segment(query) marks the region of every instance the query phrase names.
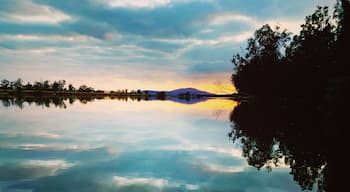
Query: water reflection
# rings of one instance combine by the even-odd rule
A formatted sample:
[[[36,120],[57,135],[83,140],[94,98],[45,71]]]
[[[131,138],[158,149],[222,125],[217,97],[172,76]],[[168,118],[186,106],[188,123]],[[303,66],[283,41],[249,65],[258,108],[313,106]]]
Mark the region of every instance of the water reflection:
[[[109,96],[89,95],[67,96],[66,97],[60,96],[38,96],[34,97],[28,96],[19,96],[21,95],[15,97],[3,96],[0,95],[0,99],[4,107],[16,106],[22,109],[26,103],[30,105],[34,104],[37,106],[41,106],[49,108],[50,107],[67,108],[69,102],[71,106],[74,102],[78,101],[83,104],[86,104],[93,101],[97,100],[108,99],[122,101],[126,102],[131,101],[138,101],[145,100],[143,101],[162,100],[166,100],[184,104],[195,104],[201,102],[207,101],[209,99],[206,97],[196,97],[192,98],[186,97],[175,97],[163,98],[153,97],[131,96],[112,96],[114,95]]]
[[[336,105],[328,105],[340,107],[335,110],[325,110],[326,104],[322,110],[318,105],[318,101],[307,100],[294,100],[272,101],[272,100],[244,102],[240,103],[232,112],[230,117],[232,124],[232,130],[228,135],[235,141],[240,141],[242,145],[243,156],[247,159],[248,164],[258,169],[265,167],[270,171],[277,166],[286,166],[291,168],[290,172],[296,182],[298,182],[302,189],[313,189],[317,188],[318,191],[337,191],[340,187],[340,183],[338,178],[344,165],[341,162],[343,158],[341,154],[343,154],[341,147],[343,143],[341,132],[342,127],[345,126],[345,119],[336,115],[337,113],[341,114],[342,104]],[[331,117],[337,117],[336,121]]]
[[[4,107],[16,106],[22,109],[23,108],[25,103],[27,103],[30,105],[34,104],[37,106],[50,107],[55,106],[53,107],[65,108],[67,107],[67,103],[72,104],[77,100],[84,104],[95,100],[96,99],[105,99],[102,97],[89,96],[79,97],[50,97],[23,97],[19,96],[17,97],[0,97],[1,102]]]
[[[221,99],[209,99],[205,101],[191,104],[186,104],[170,101],[153,100],[136,102],[126,102],[122,100],[102,99],[97,99],[87,104],[76,101],[64,110],[54,107],[45,108],[25,103],[23,108],[13,107],[0,107],[0,115],[2,119],[0,126],[0,191],[104,191],[164,191],[168,192],[177,191],[273,191],[300,191],[299,187],[288,173],[289,169],[285,167],[280,167],[273,172],[259,171],[250,167],[242,156],[241,144],[233,145],[227,137],[231,124],[228,119],[231,110],[237,103],[231,100]]]

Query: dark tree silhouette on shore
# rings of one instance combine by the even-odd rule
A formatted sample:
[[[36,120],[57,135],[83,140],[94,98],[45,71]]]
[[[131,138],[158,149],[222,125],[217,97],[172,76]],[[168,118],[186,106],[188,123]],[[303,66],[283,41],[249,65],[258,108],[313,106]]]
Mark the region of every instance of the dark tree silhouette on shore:
[[[350,2],[346,0],[337,1],[334,14],[330,15],[327,7],[318,7],[315,12],[306,18],[299,34],[293,36],[289,33],[278,28],[274,30],[269,26],[265,25],[256,31],[253,38],[249,39],[246,53],[234,55],[233,61],[235,68],[235,72],[232,77],[233,82],[240,95],[248,96],[248,100],[240,103],[231,114],[232,132],[228,135],[235,141],[240,140],[243,145],[243,155],[247,160],[249,164],[259,169],[265,166],[270,169],[275,165],[283,163],[289,166],[295,181],[299,183],[302,189],[312,189],[316,183],[319,191],[341,191],[346,183],[342,171],[349,164],[343,160],[347,149],[348,112],[350,105],[350,73],[347,53],[350,49],[349,29],[350,25]]]
[[[75,91],[75,87],[71,84],[69,84],[68,87],[68,91]]]
[[[283,85],[275,82],[275,79],[280,75],[282,56],[281,50],[286,47],[286,43],[290,38],[290,34],[285,31],[280,32],[278,27],[275,32],[269,25],[265,25],[256,31],[254,37],[248,40],[247,53],[243,56],[239,54],[233,57],[233,62],[236,67],[236,73],[232,77],[235,86],[239,93],[244,93],[258,95],[268,94],[269,90],[265,89],[267,85],[272,90],[280,89]]]
[[[349,67],[347,63],[347,50],[349,50],[349,23],[348,14],[345,10],[349,10],[349,1],[343,0],[337,4],[333,17],[330,15],[327,7],[318,7],[316,11],[311,15],[306,17],[305,24],[301,25],[302,30],[291,39],[291,34],[284,31],[281,32],[278,27],[274,31],[270,26],[266,25],[256,31],[253,38],[248,40],[248,45],[244,54],[238,54],[234,56],[233,61],[236,72],[232,75],[232,80],[238,92],[260,97],[280,96],[283,97],[296,97],[305,98],[306,96],[315,97],[321,97],[318,95],[324,95],[327,88],[329,88],[329,84],[340,79],[348,78],[350,74]]]
[[[1,87],[3,89],[9,89],[10,87],[10,81],[9,81],[5,79],[1,80],[0,88]]]

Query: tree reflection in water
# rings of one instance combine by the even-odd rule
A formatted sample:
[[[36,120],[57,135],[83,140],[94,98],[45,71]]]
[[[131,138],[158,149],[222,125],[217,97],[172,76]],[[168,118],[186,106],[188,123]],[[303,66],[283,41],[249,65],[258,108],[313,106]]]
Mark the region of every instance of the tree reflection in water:
[[[275,100],[256,100],[248,102],[241,102],[231,113],[230,118],[232,125],[232,131],[228,134],[234,142],[239,140],[242,144],[243,155],[247,160],[248,164],[259,169],[265,166],[268,170],[272,170],[274,166],[285,165],[289,166],[294,179],[300,185],[303,190],[308,189],[310,190],[317,185],[318,191],[338,191],[341,187],[341,171],[346,164],[342,162],[345,158],[341,155],[344,154],[344,142],[346,123],[346,106],[350,106],[347,98],[349,98],[348,87],[344,85],[344,89],[338,89],[338,93],[333,93],[320,107],[319,101],[295,99]]]
[[[208,98],[203,96],[199,96],[190,98],[186,97],[174,97],[160,98],[156,96],[147,96],[145,97],[141,95],[108,95],[110,96],[88,94],[87,95],[63,96],[25,96],[19,95],[11,96],[4,96],[0,95],[0,101],[4,107],[16,106],[22,109],[25,107],[25,104],[31,105],[33,104],[37,106],[41,106],[49,108],[52,107],[56,107],[64,109],[67,108],[68,104],[73,105],[77,101],[83,104],[88,104],[86,103],[92,102],[96,100],[108,99],[121,101],[125,102],[132,101],[138,101],[136,102],[142,101],[163,100],[167,100],[172,101],[177,103],[188,104],[194,104],[206,101]]]

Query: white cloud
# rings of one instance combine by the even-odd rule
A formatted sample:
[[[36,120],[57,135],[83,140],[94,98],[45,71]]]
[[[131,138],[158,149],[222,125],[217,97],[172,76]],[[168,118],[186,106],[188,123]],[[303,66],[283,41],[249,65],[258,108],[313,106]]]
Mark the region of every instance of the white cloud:
[[[27,49],[23,50],[26,52],[30,52],[36,54],[42,54],[56,52],[58,51],[58,49],[53,47],[43,47],[45,48],[41,48]],[[18,50],[17,52],[19,52]]]
[[[118,186],[122,186],[139,185],[151,185],[159,188],[163,188],[163,187],[168,185],[169,183],[169,181],[165,179],[150,178],[136,177],[129,177],[113,176],[113,180],[117,183]]]
[[[113,32],[108,32],[104,34],[103,37],[104,40],[112,40],[116,39],[120,37],[120,34]]]
[[[41,150],[58,151],[85,151],[95,149],[87,146],[77,145],[71,145],[67,146],[61,145],[56,145],[38,144],[22,144],[20,145],[15,146],[11,146],[9,147],[18,148],[24,150],[36,150],[40,151]]]
[[[205,45],[213,46],[228,43],[236,43],[244,41],[253,35],[253,33],[251,32],[242,32],[242,33],[231,35],[224,35],[215,39],[199,39],[195,38],[181,39],[152,39],[155,41],[167,43],[187,44],[194,46],[198,46]]]
[[[169,0],[140,0],[136,1],[124,0],[103,0],[102,2],[106,4],[111,7],[116,7],[135,8],[151,8],[168,5],[172,2]]]
[[[224,25],[229,24],[234,22],[238,22],[247,24],[252,27],[252,30],[255,30],[259,28],[265,24],[269,24],[272,27],[278,26],[282,29],[286,29],[290,32],[292,32],[295,34],[299,32],[300,28],[300,26],[303,22],[303,18],[298,19],[294,18],[295,19],[287,18],[277,18],[273,20],[262,20],[249,16],[236,13],[223,13],[221,14],[214,14],[207,17],[206,22],[210,25]]]
[[[98,41],[98,39],[88,36],[79,34],[61,35],[35,35],[19,34],[15,35],[7,34],[3,34],[5,35],[0,35],[0,40],[4,40],[31,41],[75,41],[83,42],[84,41]],[[109,36],[111,35],[106,35]]]
[[[260,27],[264,24],[268,24],[272,27],[279,26],[282,30],[287,29],[288,32],[292,32],[294,34],[298,34],[301,29],[300,25],[304,23],[304,21],[303,20],[289,19],[277,19],[275,20],[270,20],[262,22],[261,23]]]
[[[199,188],[199,186],[197,185],[189,184],[185,184],[185,187],[186,189],[191,191],[192,190],[198,190]]]
[[[210,33],[214,32],[214,30],[209,28],[210,29],[205,29],[200,31],[200,33]]]
[[[53,159],[51,160],[21,160],[13,162],[1,162],[0,165],[1,169],[0,176],[3,180],[7,180],[20,181],[37,179],[38,178],[57,175],[61,171],[66,170],[76,165],[75,163],[71,163],[61,159]]]
[[[174,182],[170,182],[170,181],[166,179],[156,178],[136,177],[127,177],[117,176],[113,176],[113,180],[117,185],[119,187],[129,186],[136,185],[150,185],[155,187],[161,189],[165,187],[185,187],[185,189],[190,191],[194,190],[198,190],[200,188],[198,185],[185,183]]]
[[[38,137],[42,138],[55,139],[57,139],[61,137],[60,135],[46,132],[41,132],[37,133],[35,133],[32,135]]]
[[[104,4],[105,5],[111,7],[132,8],[130,9],[150,9],[158,7],[169,6],[171,6],[176,3],[184,3],[191,2],[191,0],[91,0],[92,1],[96,3]],[[210,2],[214,0],[195,0],[195,1],[199,2],[198,1]]]
[[[45,175],[43,172],[43,176],[46,175],[51,176],[56,175],[57,171],[66,169],[70,168],[75,165],[73,163],[69,163],[63,160],[57,159],[59,160],[29,160],[21,163],[21,166],[28,168],[39,168],[43,171],[45,171]]]
[[[203,164],[200,165],[200,166],[203,170],[211,172],[228,173],[236,173],[243,172],[245,170],[246,166],[225,166],[213,164],[207,163]]]
[[[276,18],[272,20],[260,20],[256,18],[245,15],[234,13],[224,13],[222,14],[215,14],[211,15],[207,18],[207,22],[211,25],[224,25],[235,22],[238,22],[247,24],[252,27],[252,30],[255,30],[259,28],[265,24],[269,24],[273,29],[275,26],[279,26],[282,30],[287,29],[287,31],[291,32],[295,34],[299,32],[300,30],[300,25],[304,22],[302,18],[298,19],[284,18]],[[246,36],[241,36],[241,39],[246,40]],[[250,32],[251,36],[254,33]]]
[[[35,133],[31,133],[27,134],[23,133],[2,133],[7,135],[6,136],[10,138],[21,137],[33,137],[42,138],[53,139],[57,139],[61,137],[60,135],[52,133],[44,132],[39,132]]]
[[[208,17],[206,22],[213,25],[221,25],[233,22],[243,22],[247,23],[252,24],[256,23],[256,20],[252,17],[240,14],[234,13],[220,13],[222,14],[217,14],[211,15]]]
[[[73,20],[74,19],[70,16],[60,11],[48,6],[36,4],[30,0],[19,0],[11,5],[8,9],[3,12],[0,12],[0,21],[4,21],[6,22],[10,21],[16,23],[32,23],[53,24],[57,24],[61,22]]]
[[[75,164],[71,163],[69,163],[63,160],[57,159],[59,160],[55,159],[57,160],[30,160],[23,162],[23,165],[30,166],[48,167],[51,167],[57,169],[55,170],[62,169],[66,169],[71,167]]]
[[[243,33],[233,35],[225,36],[223,36],[217,39],[204,41],[204,44],[215,45],[223,44],[228,43],[236,43],[244,41],[253,35],[253,33],[251,32],[241,32]]]
[[[237,158],[243,158],[241,154],[243,153],[239,150],[234,148],[226,148],[215,146],[206,146],[193,144],[189,144],[187,145],[178,145],[161,147],[160,149],[164,150],[177,151],[205,151],[219,153],[223,154]]]

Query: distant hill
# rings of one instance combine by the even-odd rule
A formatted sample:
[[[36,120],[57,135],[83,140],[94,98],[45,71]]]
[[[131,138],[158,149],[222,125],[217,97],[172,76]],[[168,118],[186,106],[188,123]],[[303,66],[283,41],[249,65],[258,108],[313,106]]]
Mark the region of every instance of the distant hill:
[[[188,93],[192,95],[214,95],[214,94],[204,91],[199,90],[194,88],[179,88],[181,89],[176,89],[171,91],[165,92],[169,95],[174,96],[182,94],[186,94]]]
[[[145,90],[141,92],[146,93],[150,95],[155,95],[159,93],[159,92],[163,92],[161,91],[149,90]]]
[[[176,96],[189,93],[190,95],[207,96],[211,96],[216,95],[205,91],[203,91],[193,88],[179,88],[181,89],[177,89],[170,91],[164,91],[146,90],[142,92],[148,92],[149,95],[156,95],[161,92],[164,92],[166,95],[171,96]]]
[[[171,97],[166,100],[170,101],[183,104],[195,104],[206,101],[209,99],[206,97],[194,98],[186,100],[187,99],[182,99],[175,97]]]

